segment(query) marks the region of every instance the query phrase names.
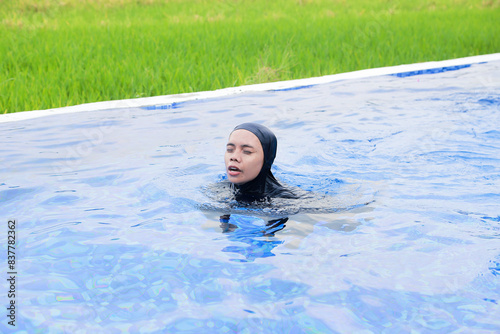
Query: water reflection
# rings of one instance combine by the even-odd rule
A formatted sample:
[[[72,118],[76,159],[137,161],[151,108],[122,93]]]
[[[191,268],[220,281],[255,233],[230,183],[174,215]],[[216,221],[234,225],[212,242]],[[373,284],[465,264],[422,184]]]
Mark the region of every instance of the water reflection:
[[[273,249],[284,242],[275,238],[275,233],[284,229],[289,218],[287,217],[270,220],[264,225],[255,225],[255,221],[252,217],[240,216],[222,215],[220,218],[220,226],[222,233],[226,233],[229,240],[249,245],[247,246],[228,246],[222,249],[223,252],[229,252],[243,255],[246,259],[231,259],[232,261],[243,262],[251,262],[258,258],[262,258],[274,256]]]

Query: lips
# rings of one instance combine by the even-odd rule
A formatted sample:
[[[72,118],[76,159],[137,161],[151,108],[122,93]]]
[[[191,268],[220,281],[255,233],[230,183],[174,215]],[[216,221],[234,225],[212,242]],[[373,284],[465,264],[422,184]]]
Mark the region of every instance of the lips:
[[[242,172],[238,167],[231,165],[229,167],[228,165],[227,171],[228,169],[228,174],[231,176],[235,176],[239,175]]]

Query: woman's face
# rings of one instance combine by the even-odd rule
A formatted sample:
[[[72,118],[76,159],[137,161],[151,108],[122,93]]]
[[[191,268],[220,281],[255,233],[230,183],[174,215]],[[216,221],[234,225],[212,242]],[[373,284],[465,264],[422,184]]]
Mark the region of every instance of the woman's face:
[[[250,131],[240,129],[232,132],[227,143],[225,157],[225,163],[228,180],[233,183],[238,184],[243,184],[256,178],[262,168],[264,160],[264,155],[262,146],[258,138]]]

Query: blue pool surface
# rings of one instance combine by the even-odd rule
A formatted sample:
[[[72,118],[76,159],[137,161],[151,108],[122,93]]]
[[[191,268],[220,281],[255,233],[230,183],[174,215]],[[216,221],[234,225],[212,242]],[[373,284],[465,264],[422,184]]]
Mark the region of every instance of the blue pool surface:
[[[500,60],[451,68],[348,80],[289,89],[264,91],[164,105],[72,113],[1,123],[0,210],[3,222],[0,241],[7,246],[7,219],[17,219],[17,327],[13,331],[3,314],[0,329],[2,333],[276,333],[499,333],[500,325]],[[273,171],[282,182],[309,191],[312,197],[286,205],[286,211],[230,209],[208,193],[224,174],[223,154],[228,134],[235,125],[245,122],[258,122],[271,128],[278,136],[278,153]],[[289,218],[283,225],[266,226],[269,219]],[[5,278],[2,282],[2,305],[7,305]],[[2,271],[7,274],[7,261],[2,257]],[[221,222],[220,216],[232,213],[229,219]]]

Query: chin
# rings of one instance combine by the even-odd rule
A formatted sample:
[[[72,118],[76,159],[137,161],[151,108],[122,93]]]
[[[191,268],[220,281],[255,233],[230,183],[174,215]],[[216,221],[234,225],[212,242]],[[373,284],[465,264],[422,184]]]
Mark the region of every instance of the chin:
[[[246,182],[242,181],[234,180],[234,178],[228,175],[227,177],[228,181],[229,181],[234,184],[237,185],[241,185],[245,183]]]

